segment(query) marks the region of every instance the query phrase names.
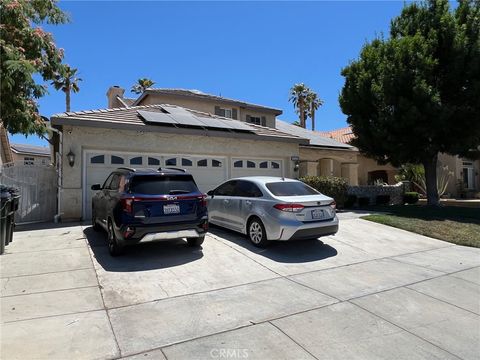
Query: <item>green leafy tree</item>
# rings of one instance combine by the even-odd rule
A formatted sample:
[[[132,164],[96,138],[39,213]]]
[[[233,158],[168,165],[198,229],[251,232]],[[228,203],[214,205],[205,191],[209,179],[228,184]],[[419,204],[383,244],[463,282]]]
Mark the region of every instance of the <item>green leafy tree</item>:
[[[142,93],[147,89],[151,87],[156,83],[151,80],[152,79],[145,78],[141,78],[137,80],[137,83],[132,86],[131,91],[132,92],[136,94],[140,94]]]
[[[1,73],[0,90],[1,95],[0,108],[1,122],[10,133],[36,134],[42,135],[45,131],[45,123],[38,111],[38,99],[47,94],[47,85],[37,83],[34,78],[38,76],[45,81],[53,80],[56,74],[62,70],[63,49],[56,48],[52,35],[42,29],[39,25],[44,23],[57,25],[67,22],[67,17],[57,6],[55,0],[0,0],[0,69]]]
[[[382,163],[389,162],[397,166],[407,163],[422,164],[425,170],[425,181],[428,204],[438,206],[439,198],[437,187],[437,168],[438,152],[472,157],[471,149],[475,149],[480,141],[480,0],[461,0],[453,12],[447,0],[431,0],[426,2],[406,5],[400,15],[392,20],[389,39],[377,38],[363,47],[358,60],[352,62],[341,71],[346,80],[339,99],[342,109],[356,137],[352,142],[363,153]]]
[[[323,105],[324,101],[318,97],[317,93],[314,93],[316,92],[310,90],[307,96],[307,109],[308,107],[307,114],[309,118],[310,116],[312,129],[314,132],[315,128],[315,113],[318,108]]]
[[[307,97],[311,90],[303,83],[296,83],[290,90],[290,95],[289,100],[293,105],[296,111],[299,116],[299,122],[301,127],[306,128],[307,109],[308,109]]]
[[[65,65],[60,72],[56,74],[52,84],[56,90],[61,90],[65,93],[66,97],[66,111],[69,112],[71,108],[71,92],[77,93],[80,89],[78,83],[83,80],[77,77],[77,68],[72,68],[68,65]]]

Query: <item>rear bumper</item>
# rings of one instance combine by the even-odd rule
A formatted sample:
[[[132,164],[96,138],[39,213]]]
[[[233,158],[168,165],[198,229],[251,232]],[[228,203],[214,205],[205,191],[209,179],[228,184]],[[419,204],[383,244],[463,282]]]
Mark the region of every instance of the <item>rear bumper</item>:
[[[313,222],[307,223],[299,222],[284,224],[277,238],[278,239],[272,238],[272,240],[281,240],[285,241],[290,240],[313,239],[318,237],[332,235],[338,232],[338,228],[339,224],[338,219],[336,216],[332,219],[327,221]]]
[[[176,224],[166,224],[162,225],[154,224],[143,225],[133,224],[123,224],[116,232],[118,242],[123,246],[146,242],[158,241],[182,238],[192,238],[204,236],[208,230],[208,219],[203,218],[195,222],[192,222]],[[133,234],[128,234],[128,230],[133,230]]]
[[[298,230],[293,234],[289,240],[293,240],[312,239],[324,236],[332,235],[338,232],[338,224],[336,225],[327,226],[319,228],[304,229]]]

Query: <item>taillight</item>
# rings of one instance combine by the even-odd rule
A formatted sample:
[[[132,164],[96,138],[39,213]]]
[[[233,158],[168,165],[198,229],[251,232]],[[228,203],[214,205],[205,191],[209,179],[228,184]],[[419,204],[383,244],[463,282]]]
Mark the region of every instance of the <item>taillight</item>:
[[[336,202],[334,201],[329,204],[331,208],[335,210],[336,208]]]
[[[304,206],[300,204],[277,204],[273,207],[281,211],[294,212],[298,212],[304,209]]]
[[[122,205],[123,211],[130,213],[134,212],[133,211],[133,204],[134,198],[124,198],[120,200]]]
[[[203,195],[199,197],[198,196],[199,202],[200,207],[207,207],[207,196],[205,195]]]

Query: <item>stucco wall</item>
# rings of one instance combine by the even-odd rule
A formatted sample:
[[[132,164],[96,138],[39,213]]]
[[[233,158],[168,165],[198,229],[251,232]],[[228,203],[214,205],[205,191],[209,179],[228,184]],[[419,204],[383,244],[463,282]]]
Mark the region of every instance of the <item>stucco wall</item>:
[[[32,158],[34,159],[34,163],[37,164],[43,164],[43,161],[45,164],[49,164],[50,162],[50,157],[48,156],[41,156],[25,154],[20,154],[13,152],[12,151],[13,161],[16,162],[23,162],[25,157]]]
[[[181,96],[177,97],[173,96],[166,96],[159,94],[150,94],[145,97],[139,105],[166,104],[178,105],[183,107],[213,114],[215,113],[215,106],[219,106],[223,108],[229,108],[236,109],[238,114],[238,120],[246,121],[246,115],[255,116],[266,116],[266,126],[275,128],[275,117],[273,114],[236,107],[229,104],[223,103],[220,101],[217,102],[185,98]]]
[[[439,154],[438,161],[438,166],[448,166],[448,170],[453,172],[453,175],[450,179],[447,188],[446,193],[453,197],[458,197],[458,181],[463,181],[463,161],[473,162],[474,170],[474,176],[475,190],[472,192],[476,192],[480,191],[480,160],[472,160],[459,158],[458,156],[454,156],[446,154]]]
[[[290,158],[299,155],[298,144],[294,143],[226,138],[201,136],[168,134],[162,133],[143,133],[132,131],[78,127],[63,127],[63,191],[61,205],[64,219],[80,219],[82,215],[82,191],[83,181],[82,177],[83,161],[82,154],[84,150],[102,150],[115,151],[142,152],[215,155],[220,156],[227,156],[230,164],[230,157],[263,157],[282,158],[285,168],[285,174],[288,178],[297,176],[293,169],[294,165]],[[69,167],[66,155],[70,150],[77,156],[73,167]]]
[[[388,184],[392,185],[396,183],[395,176],[398,172],[396,168],[389,164],[385,165],[379,165],[375,160],[371,159],[359,154],[357,160],[358,158],[358,179],[359,185],[368,185],[368,173],[374,171],[383,170],[387,172],[388,178]]]

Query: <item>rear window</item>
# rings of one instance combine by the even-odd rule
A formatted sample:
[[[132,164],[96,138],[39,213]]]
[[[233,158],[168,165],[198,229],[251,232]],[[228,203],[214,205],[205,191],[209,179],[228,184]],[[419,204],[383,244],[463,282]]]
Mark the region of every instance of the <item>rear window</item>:
[[[198,189],[191,175],[160,176],[140,176],[134,176],[130,184],[130,192],[139,194],[154,195],[182,194],[187,193],[198,192]]]
[[[295,196],[310,195],[314,195],[319,194],[319,192],[307,185],[301,182],[293,182],[279,182],[267,183],[266,186],[270,192],[276,196]]]

